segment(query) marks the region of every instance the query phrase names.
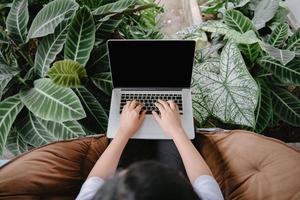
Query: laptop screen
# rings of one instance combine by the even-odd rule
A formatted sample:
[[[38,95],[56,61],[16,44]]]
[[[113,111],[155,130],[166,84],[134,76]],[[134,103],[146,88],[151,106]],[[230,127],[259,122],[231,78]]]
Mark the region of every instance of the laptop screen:
[[[191,83],[191,79],[194,57],[195,45],[195,41],[189,40],[109,40],[108,45],[110,64],[112,75],[113,87],[117,88],[128,87],[145,87],[149,88],[154,87],[176,87],[189,88]]]

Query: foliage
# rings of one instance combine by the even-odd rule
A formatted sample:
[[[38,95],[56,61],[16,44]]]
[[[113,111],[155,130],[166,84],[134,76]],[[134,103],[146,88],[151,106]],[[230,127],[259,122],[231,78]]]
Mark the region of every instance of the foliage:
[[[87,0],[45,0],[41,1],[33,0],[2,0],[0,8],[0,122],[0,155],[5,147],[15,154],[21,153],[27,150],[29,145],[35,147],[54,141],[79,137],[83,135],[105,132],[107,124],[109,101],[112,87],[107,55],[106,40],[110,38],[129,38],[154,39],[163,37],[157,27],[156,17],[162,10],[151,0],[103,0],[99,1]]]
[[[294,33],[289,27],[285,19],[286,10],[281,1],[264,0],[260,1],[252,0],[243,1],[231,0],[227,1],[217,0],[212,0],[202,8],[205,15],[215,15],[212,19],[201,24],[184,30],[178,33],[178,37],[195,39],[195,35],[199,35],[197,39],[206,44],[203,49],[198,49],[195,62],[193,80],[193,100],[194,116],[200,125],[212,124],[211,119],[218,118],[221,123],[237,124],[242,128],[251,129],[259,133],[270,127],[279,123],[286,123],[292,126],[300,127],[300,101],[295,92],[299,90],[300,82],[300,28]],[[228,51],[228,46],[233,47],[237,46],[242,55]],[[208,39],[204,40],[201,36],[205,32]]]

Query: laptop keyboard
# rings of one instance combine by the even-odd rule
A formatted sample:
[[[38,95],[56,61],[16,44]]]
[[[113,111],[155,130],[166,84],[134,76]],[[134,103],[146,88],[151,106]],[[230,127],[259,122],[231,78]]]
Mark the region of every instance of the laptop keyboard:
[[[166,101],[171,100],[172,100],[177,104],[179,109],[180,115],[182,115],[182,95],[180,94],[152,94],[146,93],[148,94],[123,94],[121,95],[120,114],[122,111],[123,107],[126,103],[127,101],[131,101],[135,100],[140,102],[144,104],[144,109],[146,110],[146,114],[152,114],[152,112],[153,110],[157,112],[159,112],[157,107],[153,104],[158,101],[156,100],[159,99]]]

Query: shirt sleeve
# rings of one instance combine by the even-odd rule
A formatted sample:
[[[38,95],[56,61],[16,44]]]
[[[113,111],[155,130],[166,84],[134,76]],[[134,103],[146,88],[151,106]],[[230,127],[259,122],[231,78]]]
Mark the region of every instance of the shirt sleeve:
[[[104,182],[104,180],[99,177],[89,177],[84,183],[81,188],[80,192],[76,199],[77,200],[88,200],[93,199],[93,198],[96,194],[96,193],[100,187],[101,188]]]
[[[201,175],[195,180],[193,184],[192,184],[195,191],[199,197],[203,200],[224,200],[222,193],[218,184],[215,179],[211,176],[207,175]]]

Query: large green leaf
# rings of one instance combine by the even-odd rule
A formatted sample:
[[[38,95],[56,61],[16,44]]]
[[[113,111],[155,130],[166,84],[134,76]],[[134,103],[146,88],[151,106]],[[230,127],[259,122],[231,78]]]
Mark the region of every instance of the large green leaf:
[[[53,82],[58,85],[66,87],[77,87],[81,85],[82,81],[81,80],[87,76],[85,69],[82,65],[75,61],[71,60],[61,60],[63,61],[58,61],[54,63],[53,67],[49,70],[48,75]]]
[[[109,19],[108,20],[99,22],[97,25],[96,37],[97,43],[101,43],[105,41],[105,39],[106,39],[111,36],[111,34],[115,32],[116,28],[119,26],[122,21],[122,18],[118,16],[114,16]]]
[[[111,73],[109,72],[103,72],[98,74],[97,74],[91,77],[92,82],[101,90],[108,95],[111,95],[112,89],[112,84]]]
[[[70,18],[75,10],[77,10],[78,6],[78,5],[75,1],[71,0],[54,0],[41,9],[34,19],[32,23],[27,36],[27,41],[31,38],[41,37],[50,34],[54,33],[55,29],[60,23],[66,19]]]
[[[269,40],[268,38],[268,43],[274,47],[279,48],[282,46],[287,39],[288,37],[288,28],[289,28],[287,23],[281,23],[276,27],[270,36]]]
[[[42,40],[37,49],[37,52],[35,58],[34,68],[37,75],[41,77],[44,77],[47,73],[51,64],[55,59],[56,57],[61,51],[65,42],[68,28],[68,23],[69,22],[65,21],[58,25],[53,34],[47,36]]]
[[[107,47],[106,43],[99,46],[100,47],[95,47],[91,53],[90,59],[89,60],[85,68],[90,76],[91,76],[98,73],[110,71],[109,64],[109,60]]]
[[[271,118],[273,114],[272,107],[272,101],[270,89],[266,84],[264,80],[262,79],[256,79],[257,81],[257,83],[260,89],[260,97],[259,95],[258,105],[256,109],[256,119],[255,132],[260,133],[267,127]]]
[[[95,40],[95,26],[93,18],[87,7],[83,7],[77,12],[75,16],[72,20],[68,33],[64,51],[64,56],[66,59],[70,59],[76,61],[84,66],[88,60],[91,52],[93,48]]]
[[[16,156],[25,152],[28,150],[27,144],[22,138],[21,134],[16,128],[12,128],[8,136],[6,144],[6,149],[7,149]]]
[[[300,54],[300,27],[292,36],[292,37],[288,39],[287,45],[287,49],[294,51],[295,51],[296,55],[299,56]]]
[[[8,31],[9,34],[14,41],[21,44],[26,42],[27,26],[28,21],[29,19],[28,4],[28,0],[14,0],[11,8],[6,20],[6,27]]]
[[[99,132],[102,131],[106,131],[107,121],[108,123],[108,117],[105,111],[101,105],[93,95],[84,87],[79,87],[81,88],[75,88],[74,90],[80,99],[86,110],[89,114],[88,116],[90,116],[96,121],[95,126],[99,127]]]
[[[3,94],[3,92],[5,88],[9,82],[19,71],[17,68],[13,68],[4,64],[1,64],[0,62],[0,100]]]
[[[235,43],[229,42],[224,48],[220,57],[220,61],[208,61],[198,66],[198,73],[194,75],[195,82],[198,84],[202,92],[211,113],[226,123],[232,123],[254,127],[255,125],[255,117],[254,113],[257,103],[259,93],[258,86],[248,71],[241,55]],[[219,65],[219,69],[215,67]]]
[[[14,95],[16,96],[12,96],[0,102],[0,155],[2,154],[5,147],[7,138],[12,125],[18,114],[20,112],[23,107],[23,105],[21,101],[20,100],[18,95]]]
[[[270,72],[278,78],[283,82],[289,84],[289,83],[297,85],[300,85],[300,61],[296,60],[294,60],[290,62],[286,65],[284,65],[276,61],[268,56],[267,56],[260,58],[259,61],[258,61],[261,66]]]
[[[272,98],[274,106],[274,111],[280,118],[280,119],[289,124],[293,126],[300,126],[300,100],[295,96],[285,89],[281,88],[277,88],[273,90],[272,91]]]
[[[258,4],[256,6],[254,10],[254,16],[252,20],[254,24],[258,30],[264,27],[265,27],[266,22],[267,22],[273,18],[279,6],[279,1],[281,0],[260,0]]]
[[[119,0],[119,1],[107,4],[99,7],[91,13],[94,15],[101,15],[106,16],[104,15],[109,15],[111,16],[122,12],[129,8],[131,6],[135,5],[137,1],[138,0]]]
[[[32,112],[37,116],[43,119],[48,120],[59,122],[82,119],[82,118],[86,117],[85,112],[78,98],[74,92],[69,88],[62,87],[55,84],[49,79],[43,78],[44,79],[39,79],[34,82],[34,88],[29,89],[25,90],[25,89],[20,92],[21,99],[28,109]]]

